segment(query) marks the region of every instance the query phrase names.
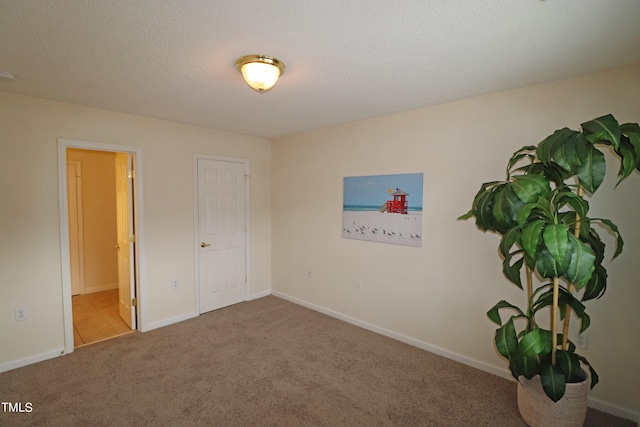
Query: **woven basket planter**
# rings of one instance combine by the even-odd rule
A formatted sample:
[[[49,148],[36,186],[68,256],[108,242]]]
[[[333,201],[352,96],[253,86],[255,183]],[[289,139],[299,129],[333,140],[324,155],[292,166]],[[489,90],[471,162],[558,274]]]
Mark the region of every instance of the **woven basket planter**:
[[[585,380],[579,383],[567,383],[565,393],[558,402],[553,402],[544,392],[538,375],[529,380],[524,377],[519,378],[517,390],[517,400],[520,413],[525,422],[531,427],[583,427],[587,409],[587,399],[589,388],[589,379],[585,374]]]

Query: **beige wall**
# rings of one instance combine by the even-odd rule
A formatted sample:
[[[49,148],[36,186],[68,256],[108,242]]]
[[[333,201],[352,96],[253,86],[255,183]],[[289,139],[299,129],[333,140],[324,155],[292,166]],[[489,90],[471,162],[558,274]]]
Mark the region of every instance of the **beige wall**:
[[[69,149],[67,153],[67,159],[81,161],[82,187],[84,269],[85,285],[84,294],[118,287],[117,257],[115,248],[116,240],[116,204],[115,181],[115,153],[90,150]]]
[[[194,153],[249,159],[251,175],[249,265],[249,295],[267,294],[271,288],[270,229],[270,144],[268,140],[194,127],[163,121],[15,95],[0,92],[0,150],[2,161],[0,172],[0,340],[0,368],[8,368],[22,361],[36,360],[64,348],[58,185],[58,138],[137,147],[142,149],[143,175],[143,214],[145,246],[144,261],[144,316],[147,326],[161,325],[195,313],[195,292],[194,184],[193,171]],[[14,320],[15,307],[26,307],[28,319],[19,323]],[[180,289],[172,289],[171,282],[175,279],[181,284]]]
[[[479,232],[472,221],[455,221],[458,216],[467,212],[482,182],[504,179],[505,164],[513,152],[525,145],[534,144],[564,125],[575,129],[584,121],[612,112],[621,122],[640,122],[640,66],[495,94],[321,130],[274,141],[272,171],[273,291],[279,294],[353,320],[493,372],[506,374],[506,366],[493,347],[494,326],[484,313],[501,298],[520,303],[523,294],[503,278],[497,250],[498,237]],[[601,382],[593,391],[592,398],[623,407],[625,411],[640,412],[640,371],[636,362],[640,351],[638,266],[640,262],[640,228],[637,224],[640,201],[640,174],[635,173],[614,192],[616,166],[613,162],[605,185],[592,201],[592,215],[609,217],[619,225],[626,240],[625,252],[610,265],[608,294],[587,307],[592,319],[586,356],[600,373]],[[419,248],[341,239],[342,178],[348,176],[424,172],[423,246]],[[354,280],[362,280],[362,292],[354,291]],[[312,279],[307,279],[307,269],[315,271]]]
[[[57,138],[63,138],[139,147],[143,150],[146,316],[149,324],[161,324],[194,312],[194,266],[193,155],[197,153],[247,158],[251,165],[250,234],[250,295],[260,295],[271,291],[349,318],[483,368],[504,374],[505,367],[492,346],[493,327],[484,312],[501,298],[517,301],[521,293],[501,276],[496,237],[478,232],[471,221],[459,222],[455,218],[469,209],[473,196],[482,182],[502,178],[506,160],[518,147],[537,142],[561,126],[577,127],[581,122],[610,112],[622,121],[640,121],[640,66],[470,99],[439,106],[336,127],[270,142],[260,139],[106,111],[0,93],[0,146],[3,166],[0,171],[0,343],[0,368],[21,360],[38,358],[64,346],[62,311],[57,155]],[[602,300],[590,305],[589,349],[583,352],[601,373],[601,383],[593,391],[594,398],[627,411],[640,411],[640,371],[636,367],[640,348],[637,267],[640,262],[640,232],[634,212],[640,208],[640,176],[635,173],[613,193],[615,166],[603,188],[592,202],[592,214],[610,217],[620,226],[626,240],[625,252],[611,264],[609,290]],[[341,239],[342,179],[346,176],[407,172],[424,172],[423,247],[417,248]],[[29,320],[14,322],[14,307],[26,307]],[[362,280],[362,292],[354,292],[354,280]],[[170,289],[173,278],[183,285],[177,290]],[[307,269],[314,269],[313,279],[307,279]]]

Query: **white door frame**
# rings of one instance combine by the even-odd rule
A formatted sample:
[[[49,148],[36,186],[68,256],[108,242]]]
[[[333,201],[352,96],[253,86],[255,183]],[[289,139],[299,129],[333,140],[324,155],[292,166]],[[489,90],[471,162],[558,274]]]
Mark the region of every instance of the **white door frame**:
[[[136,266],[136,295],[138,299],[137,314],[138,331],[148,331],[144,307],[145,297],[145,247],[143,227],[143,206],[142,179],[143,175],[142,168],[142,149],[137,147],[58,138],[58,168],[59,188],[60,230],[62,289],[62,296],[64,331],[65,353],[72,353],[74,349],[72,301],[70,263],[69,230],[68,196],[67,189],[67,149],[72,148],[112,152],[124,152],[133,154],[135,165],[134,206],[135,212],[134,219],[136,238],[135,252]]]
[[[198,203],[198,160],[203,159],[228,162],[241,163],[245,165],[245,222],[246,226],[245,241],[245,265],[246,281],[245,300],[249,300],[251,295],[250,288],[250,251],[249,243],[250,227],[250,207],[249,203],[250,199],[250,175],[249,160],[243,158],[225,157],[210,155],[198,154],[194,154],[193,165],[194,193],[194,248],[195,268],[194,272],[195,282],[195,314],[200,315],[200,290],[199,257],[200,245],[199,238]]]
[[[80,294],[84,294],[86,289],[85,282],[84,253],[84,235],[82,195],[82,164],[80,160],[67,160],[67,172],[70,165],[74,166],[76,170],[76,202],[74,205],[76,209],[75,213],[77,230],[76,233],[76,242],[70,242],[70,249],[73,249],[77,254],[78,261],[76,266],[75,266],[78,273],[78,283]],[[73,294],[73,283],[72,281],[72,296]],[[69,194],[69,189],[67,189],[67,194]],[[69,232],[71,235],[71,231],[69,228]]]

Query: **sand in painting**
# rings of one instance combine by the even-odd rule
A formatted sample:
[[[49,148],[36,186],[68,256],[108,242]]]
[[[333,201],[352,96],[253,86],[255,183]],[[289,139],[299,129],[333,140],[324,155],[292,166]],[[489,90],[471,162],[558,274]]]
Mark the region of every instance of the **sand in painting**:
[[[412,246],[421,246],[422,236],[422,212],[409,212],[409,214],[383,213],[375,211],[343,211],[343,229],[342,236],[346,238],[379,242],[390,243]]]

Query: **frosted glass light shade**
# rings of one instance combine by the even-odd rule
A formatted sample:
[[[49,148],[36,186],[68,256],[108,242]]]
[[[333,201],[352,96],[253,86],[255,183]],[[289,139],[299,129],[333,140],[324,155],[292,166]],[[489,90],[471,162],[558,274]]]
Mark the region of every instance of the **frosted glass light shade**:
[[[276,84],[280,74],[278,68],[272,65],[258,62],[254,62],[243,65],[241,69],[244,78],[249,86],[258,91],[265,91],[270,89]]]
[[[281,61],[275,58],[261,55],[250,55],[239,58],[236,62],[236,67],[242,74],[247,84],[253,89],[261,93],[269,90],[277,83],[278,79],[283,73],[286,68],[285,64]]]

